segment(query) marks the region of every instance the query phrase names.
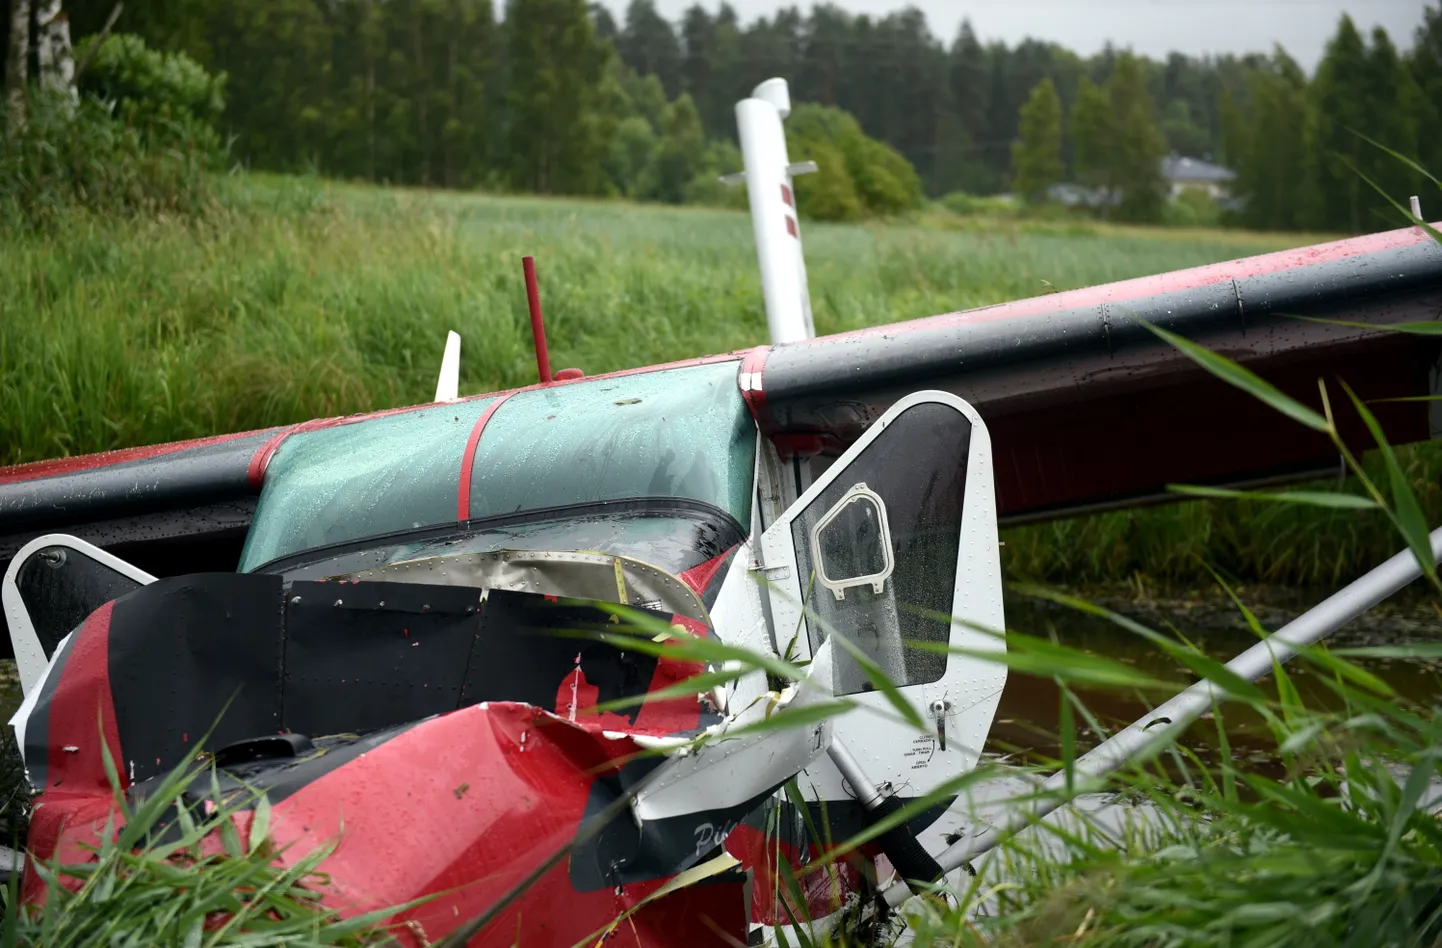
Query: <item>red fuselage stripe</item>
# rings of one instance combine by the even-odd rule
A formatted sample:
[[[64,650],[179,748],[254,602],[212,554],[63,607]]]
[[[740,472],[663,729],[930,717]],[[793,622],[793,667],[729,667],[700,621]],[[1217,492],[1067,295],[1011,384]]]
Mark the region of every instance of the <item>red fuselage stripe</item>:
[[[475,423],[468,439],[462,459],[457,500],[457,520],[462,523],[470,520],[470,500],[474,460],[484,429],[499,407],[516,393],[512,392],[501,396],[488,406]]]
[[[0,469],[0,485],[58,476],[170,454],[191,449],[219,444],[255,434],[247,431],[192,440],[137,447],[64,458],[36,461]]]

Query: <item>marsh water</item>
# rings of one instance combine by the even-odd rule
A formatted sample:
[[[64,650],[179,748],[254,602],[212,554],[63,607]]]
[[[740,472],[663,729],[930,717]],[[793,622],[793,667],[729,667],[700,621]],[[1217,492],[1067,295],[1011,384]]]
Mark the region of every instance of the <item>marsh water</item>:
[[[1220,590],[1151,591],[1126,586],[1066,590],[1071,595],[1130,618],[1166,635],[1182,636],[1218,660],[1227,661],[1258,641],[1237,605]],[[1188,684],[1196,679],[1154,645],[1112,621],[1044,600],[1008,593],[1006,608],[1007,628],[1120,660],[1163,680]],[[989,739],[988,754],[1054,758],[1059,752],[1060,691],[1055,682],[1011,672]],[[1422,590],[1410,589],[1370,610],[1326,640],[1331,648],[1409,644],[1442,640],[1442,614]],[[1352,659],[1392,687],[1404,699],[1428,704],[1437,696],[1442,660]],[[1257,587],[1235,591],[1268,632],[1275,631],[1325,598],[1334,590]],[[1271,758],[1276,745],[1258,715],[1228,704],[1222,708],[1232,758],[1260,764]],[[1078,692],[1087,709],[1112,730],[1135,720],[1170,695],[1141,696],[1118,691],[1090,689]],[[1340,702],[1308,663],[1296,658],[1285,667],[1304,699],[1313,706],[1334,707]],[[1188,731],[1186,742],[1203,760],[1214,758],[1220,744],[1215,723],[1210,713]],[[1076,742],[1080,751],[1096,743],[1097,739],[1079,724]],[[1271,692],[1272,684],[1264,679],[1263,688]]]

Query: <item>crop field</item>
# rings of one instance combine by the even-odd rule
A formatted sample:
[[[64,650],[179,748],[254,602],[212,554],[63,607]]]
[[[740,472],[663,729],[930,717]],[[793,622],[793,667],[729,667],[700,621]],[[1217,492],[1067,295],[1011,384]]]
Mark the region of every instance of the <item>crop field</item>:
[[[314,417],[415,403],[431,398],[446,330],[462,333],[462,394],[524,384],[535,375],[519,258],[536,255],[554,366],[577,366],[589,374],[756,345],[767,338],[749,216],[744,212],[551,199],[444,194],[324,184],[298,179],[238,176],[223,183],[215,210],[199,219],[111,219],[70,211],[48,232],[0,235],[0,465],[294,422]],[[803,235],[818,332],[826,333],[945,312],[1316,242],[1326,237],[991,221],[933,211],[907,223],[856,225],[805,224]],[[1096,517],[1010,532],[1006,553],[1010,571],[1053,580],[1100,581],[1142,573],[1161,578],[1200,579],[1199,556],[1236,573],[1276,581],[1332,582],[1392,549],[1386,520],[1269,509],[1266,530],[1247,527],[1257,512],[1186,503],[1157,511]],[[1430,457],[1408,456],[1425,498],[1438,506]]]

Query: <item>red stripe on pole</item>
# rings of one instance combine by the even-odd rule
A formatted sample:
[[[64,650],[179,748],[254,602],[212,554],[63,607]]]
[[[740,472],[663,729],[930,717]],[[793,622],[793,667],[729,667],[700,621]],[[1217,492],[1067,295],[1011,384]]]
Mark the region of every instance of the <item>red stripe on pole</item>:
[[[535,342],[535,349],[538,372],[541,383],[546,384],[551,382],[552,378],[534,261],[533,256],[527,256],[522,259],[533,335]]]
[[[786,225],[788,233],[790,236],[799,238],[798,228],[794,218],[788,215],[786,219]]]
[[[786,205],[794,207],[793,195],[791,190],[787,185],[783,184],[781,186],[783,200]]]

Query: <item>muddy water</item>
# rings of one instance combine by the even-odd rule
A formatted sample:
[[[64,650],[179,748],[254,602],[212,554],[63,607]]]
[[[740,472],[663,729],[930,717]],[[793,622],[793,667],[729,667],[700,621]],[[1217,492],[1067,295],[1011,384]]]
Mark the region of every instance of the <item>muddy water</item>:
[[[1215,658],[1227,661],[1257,641],[1238,609],[1224,594],[1210,591],[1150,592],[1127,587],[1068,590],[1071,594],[1132,618],[1159,632],[1184,636]],[[1063,644],[1121,660],[1162,679],[1187,684],[1195,679],[1157,648],[1110,621],[1044,601],[1009,594],[1005,607],[1008,628],[1033,635],[1054,637]],[[989,754],[1019,753],[1024,758],[1058,755],[1059,690],[1053,682],[1011,672],[989,740]],[[1369,611],[1327,640],[1331,647],[1394,645],[1442,640],[1442,613],[1416,590],[1410,591]],[[1264,587],[1239,590],[1239,595],[1267,630],[1274,631],[1326,597],[1331,591]],[[1409,699],[1429,703],[1437,697],[1442,676],[1442,662],[1373,660],[1357,662]],[[1257,716],[1228,706],[1222,709],[1233,756],[1260,764],[1271,758],[1275,744]],[[1090,689],[1081,695],[1087,707],[1104,725],[1117,728],[1144,714],[1150,706],[1139,696]],[[1305,699],[1323,707],[1336,706],[1337,699],[1299,658],[1286,666]],[[1219,741],[1215,721],[1208,715],[1188,732],[1186,741],[1204,760],[1216,756]],[[1097,742],[1084,730],[1077,738],[1080,749]],[[1150,707],[1169,696],[1152,696]]]

